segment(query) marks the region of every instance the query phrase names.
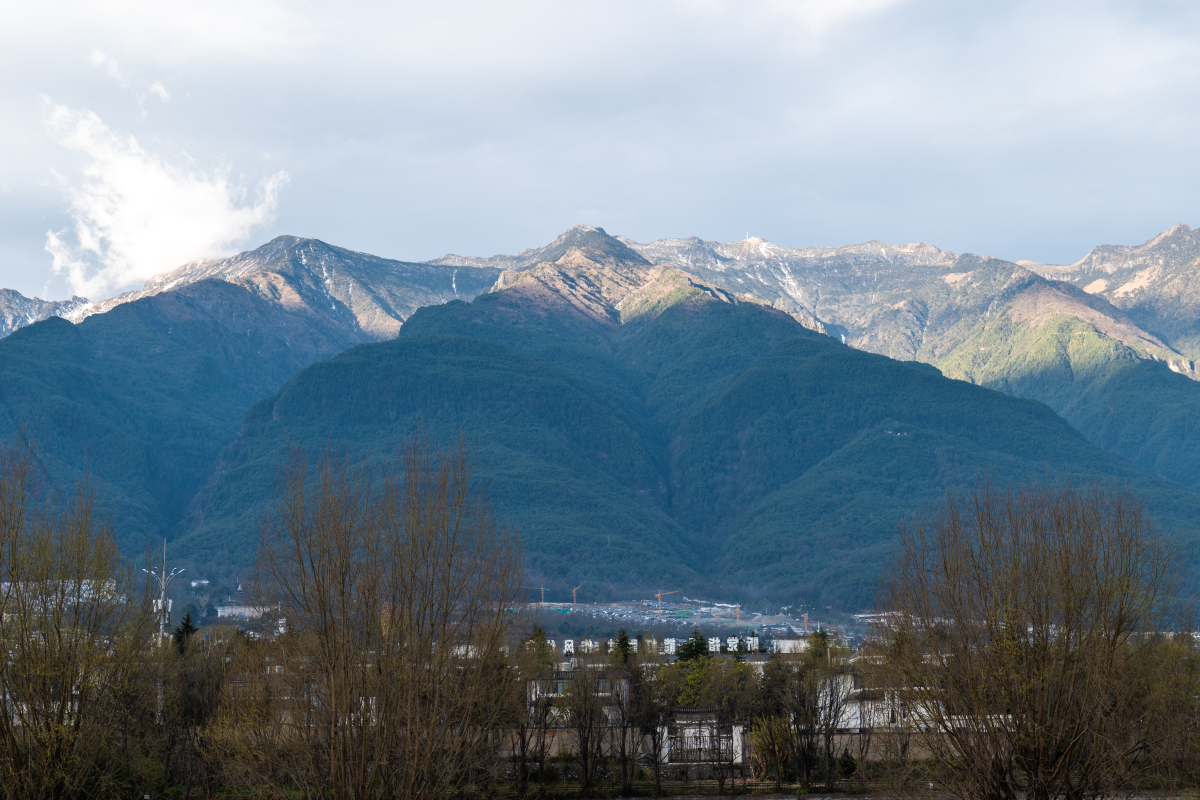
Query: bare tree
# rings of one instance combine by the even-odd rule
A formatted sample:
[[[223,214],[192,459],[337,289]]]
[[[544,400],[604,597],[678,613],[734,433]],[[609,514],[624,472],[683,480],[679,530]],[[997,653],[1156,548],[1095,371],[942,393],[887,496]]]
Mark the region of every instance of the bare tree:
[[[640,732],[643,737],[649,739],[649,749],[652,756],[652,765],[656,794],[661,792],[661,764],[669,739],[669,722],[676,698],[671,682],[667,680],[664,663],[656,649],[649,655],[638,654],[642,660],[640,672],[637,681],[632,684],[633,698]]]
[[[597,764],[604,758],[604,746],[609,724],[607,709],[610,691],[609,677],[602,663],[595,658],[577,657],[574,670],[570,674],[560,698],[561,708],[567,725],[574,733],[580,767],[581,788],[586,792],[593,786]]]
[[[875,734],[882,722],[883,703],[884,692],[864,682],[855,692],[854,703],[855,727],[856,732],[855,747],[856,762],[858,766],[857,773],[860,786],[865,785],[867,777],[867,765],[872,756],[872,746]],[[863,676],[860,671],[857,675],[861,680]]]
[[[309,745],[307,741],[293,734],[288,716],[295,701],[283,679],[283,648],[273,641],[236,635],[222,658],[226,666],[220,702],[211,720],[204,728],[201,744],[206,765],[221,783],[267,796],[275,796],[277,787],[295,784],[290,765],[296,760],[293,750]]]
[[[25,436],[0,446],[0,620],[0,786],[0,798],[67,798],[128,792],[122,748],[131,733],[144,729],[146,706],[138,703],[151,637],[149,599],[139,594],[129,567],[121,562],[111,528],[99,513],[97,496],[85,477],[64,504],[43,494],[35,444]]]
[[[217,626],[184,638],[182,626],[175,631],[177,645],[165,651],[165,699],[161,726],[163,762],[169,785],[183,785],[186,797],[190,796],[193,784],[200,786],[206,794],[212,794],[217,778],[218,763],[209,744],[207,734],[216,719],[222,699],[230,689],[231,665],[234,661],[248,637],[232,626]]]
[[[260,605],[281,621],[272,723],[287,730],[282,740],[291,779],[306,792],[328,798],[434,797],[477,779],[495,764],[496,730],[504,715],[505,645],[522,568],[516,537],[501,529],[472,484],[473,463],[464,443],[446,452],[420,434],[384,469],[351,466],[346,455],[328,452],[312,471],[303,452],[294,450],[282,471],[273,515],[263,526],[257,589]]]
[[[793,755],[791,715],[786,704],[788,697],[788,683],[794,679],[792,665],[778,654],[773,654],[765,664],[752,732],[755,754],[761,766],[761,777],[765,777],[768,772],[773,773],[776,793],[780,791],[784,771],[792,763]]]
[[[641,746],[639,731],[638,702],[643,675],[641,661],[646,649],[641,647],[641,652],[634,651],[626,630],[620,630],[618,635],[617,646],[610,655],[611,670],[609,674],[610,700],[610,724],[612,728],[612,750],[617,759],[620,772],[622,796],[631,796],[634,772]]]
[[[872,698],[868,704],[872,738],[876,743],[876,751],[882,767],[882,777],[892,792],[903,794],[909,790],[911,781],[926,749],[920,741],[925,737],[913,709],[911,693],[901,686],[890,665],[913,656],[902,652],[911,645],[904,636],[892,638],[886,645],[876,640],[868,641],[860,650],[858,662]],[[869,741],[864,752],[870,753]]]
[[[812,643],[805,655],[805,670],[808,674],[808,680],[816,687],[810,698],[815,700],[815,724],[819,734],[826,790],[831,789],[836,781],[835,742],[836,736],[844,721],[853,687],[853,677],[849,663],[849,652],[843,645],[823,631],[811,637]]]
[[[1148,517],[1143,504],[1127,492],[1098,485],[1048,481],[1006,492],[985,481],[966,497],[951,497],[943,510],[902,527],[900,551],[883,584],[882,605],[891,612],[879,629],[892,694],[910,706],[919,726],[934,732],[928,739],[938,782],[955,796],[977,798],[1095,798],[1131,789],[1135,779],[1156,769],[1166,756],[1161,744],[1183,733],[1184,715],[1165,712],[1162,696],[1195,697],[1194,688],[1179,687],[1181,648],[1175,657],[1159,645],[1169,627],[1184,560]]]
[[[803,654],[778,654],[776,658],[781,675],[777,687],[780,704],[787,714],[791,725],[793,740],[791,750],[803,788],[811,788],[813,773],[818,755],[821,733],[820,696],[821,682],[809,659]]]
[[[544,768],[548,730],[553,709],[553,694],[548,684],[554,665],[554,651],[540,627],[535,627],[528,641],[517,643],[513,650],[512,666],[513,678],[510,685],[511,717],[507,720],[517,769],[516,777],[518,793],[523,795],[527,788],[530,765],[536,761],[540,775]]]

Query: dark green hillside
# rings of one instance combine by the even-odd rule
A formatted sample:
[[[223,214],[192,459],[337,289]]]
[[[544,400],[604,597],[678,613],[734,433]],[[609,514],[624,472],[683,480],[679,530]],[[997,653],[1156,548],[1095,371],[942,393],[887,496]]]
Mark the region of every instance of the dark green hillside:
[[[197,490],[203,485],[221,448],[235,435],[246,408],[258,398],[271,393],[300,367],[349,346],[333,332],[320,330],[231,284],[210,281],[120,306],[107,313],[90,317],[77,326],[55,317],[21,329],[0,342],[0,394],[5,412],[0,418],[0,436],[11,436],[23,422],[39,437],[44,453],[43,462],[52,478],[73,481],[89,468],[116,525],[123,551],[137,554],[149,536],[171,535]]]
[[[790,339],[803,339],[823,348],[841,348],[831,338],[806,329],[786,314],[750,303],[734,305],[714,301],[697,291],[678,299],[676,303],[652,320],[638,320],[621,328],[619,356],[630,368],[643,374],[647,382],[645,402],[662,427],[672,435],[687,413],[777,344]]]
[[[1063,411],[1065,417],[1103,448],[1123,456],[1154,473],[1177,481],[1200,492],[1200,449],[1195,444],[1200,441],[1200,383],[1172,371],[1162,362],[1140,361],[1114,373],[1090,388],[1086,396]]]
[[[984,476],[1005,484],[1065,473],[1084,479],[1093,475],[1119,480],[1148,498],[1163,520],[1174,527],[1191,526],[1200,516],[1200,496],[1143,472],[1122,459],[1100,452],[1042,403],[1019,400],[902,363],[853,350],[821,347],[794,339],[775,348],[732,381],[726,390],[682,425],[678,438],[678,462],[688,464],[706,481],[683,480],[693,491],[680,499],[676,516],[688,530],[707,529],[721,552],[720,565],[734,586],[754,582],[775,593],[799,582],[806,594],[820,596],[825,606],[843,592],[868,601],[887,534],[906,513],[940,502],[948,491]],[[724,470],[704,469],[704,464],[721,464]],[[799,576],[793,564],[804,564]]]
[[[274,400],[260,404],[248,416],[241,437],[224,455],[220,475],[201,506],[207,523],[180,543],[180,552],[193,554],[228,543],[233,559],[247,560],[255,543],[253,533],[272,488],[278,454],[294,441],[318,451],[328,441],[348,444],[354,452],[384,458],[410,435],[418,421],[446,442],[462,432],[478,448],[479,474],[507,522],[520,528],[531,576],[583,581],[594,591],[608,590],[611,584],[646,585],[660,578],[692,581],[691,554],[683,545],[679,528],[665,513],[665,485],[659,441],[641,410],[603,387],[502,346],[467,336],[426,336],[362,346],[299,373]]]
[[[805,329],[782,312],[752,304],[723,302],[699,290],[679,293],[661,312],[612,329],[606,342],[595,341],[595,327],[577,329],[545,306],[519,314],[519,299],[500,293],[423,310],[410,319],[395,342],[361,346],[298,373],[275,397],[256,406],[196,508],[184,546],[197,555],[210,548],[227,548],[232,559],[247,560],[271,492],[277,456],[292,441],[316,452],[330,441],[379,458],[405,439],[419,422],[445,442],[462,432],[480,448],[481,472],[503,517],[521,529],[533,579],[563,592],[582,581],[593,595],[667,585],[719,587],[731,596],[803,599],[855,610],[870,604],[872,582],[902,516],[985,474],[1004,482],[1062,472],[1116,478],[1147,494],[1167,523],[1189,525],[1200,516],[1200,497],[1099,450],[1044,405],[946,378],[931,367],[856,351]]]

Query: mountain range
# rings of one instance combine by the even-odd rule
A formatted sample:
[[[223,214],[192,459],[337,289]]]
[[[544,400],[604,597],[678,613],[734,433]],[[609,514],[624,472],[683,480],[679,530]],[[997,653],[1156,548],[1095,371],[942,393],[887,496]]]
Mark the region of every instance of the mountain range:
[[[40,438],[53,476],[92,475],[106,496],[127,552],[138,552],[148,538],[164,533],[197,569],[220,570],[249,565],[283,445],[340,443],[361,456],[382,457],[419,426],[444,441],[462,433],[478,448],[481,476],[502,513],[522,532],[531,578],[552,587],[583,585],[595,596],[671,584],[712,587],[741,598],[791,598],[854,609],[870,604],[873,580],[900,518],[985,474],[1006,482],[1056,473],[1117,479],[1149,497],[1159,518],[1175,529],[1194,529],[1200,505],[1196,308],[1200,234],[1181,224],[1140,247],[1100,247],[1072,266],[1052,266],[949,253],[925,244],[786,249],[758,239],[728,244],[674,238],[643,244],[578,225],[542,248],[487,259],[450,255],[425,263],[393,261],[286,236],[230,259],[193,263],[150,280],[142,290],[95,304],[77,298],[55,309],[11,292],[0,297],[14,334],[0,341],[4,435],[25,424]]]

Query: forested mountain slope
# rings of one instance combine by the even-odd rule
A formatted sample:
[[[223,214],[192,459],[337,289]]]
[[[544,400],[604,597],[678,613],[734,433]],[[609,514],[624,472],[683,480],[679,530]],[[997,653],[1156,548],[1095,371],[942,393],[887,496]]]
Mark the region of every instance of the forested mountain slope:
[[[236,434],[246,407],[274,391],[299,368],[347,349],[356,342],[339,325],[321,326],[309,315],[290,312],[233,284],[215,280],[199,282],[120,306],[75,325],[56,317],[23,328],[0,341],[0,436],[9,437],[24,425],[41,441],[44,465],[51,477],[71,482],[88,470],[100,489],[125,553],[139,553],[148,536],[173,535],[184,510],[210,473],[218,452]]]
[[[898,519],[986,472],[1005,482],[1061,471],[1120,479],[1145,494],[1171,526],[1194,526],[1200,475],[1200,388],[1187,347],[1187,304],[1145,297],[1184,297],[1192,233],[1185,225],[1140,248],[1100,248],[1072,271],[949,253],[922,244],[788,250],[757,240],[722,245],[689,238],[641,244],[579,225],[543,248],[488,259],[448,256],[428,265],[391,261],[289,236],[227,260],[193,264],[149,281],[143,291],[84,309],[12,303],[14,316],[77,312],[78,326],[52,317],[0,340],[0,392],[5,436],[26,425],[42,439],[50,475],[74,479],[88,468],[107,498],[127,553],[138,553],[148,536],[182,536],[181,550],[200,563],[249,565],[281,447],[292,441],[382,455],[422,424],[445,441],[461,432],[480,447],[481,470],[501,509],[524,532],[532,579],[563,587],[585,582],[595,595],[669,582],[775,597],[799,587],[809,600],[861,607]],[[1090,443],[1044,406],[980,388],[952,377],[1046,403],[1087,436]],[[1098,288],[1096,269],[1125,282],[1111,291]],[[1175,323],[1150,325],[1169,310]]]
[[[916,360],[935,365],[947,375],[1048,404],[1093,442],[1156,473],[1196,489],[1200,484],[1200,393],[1193,342],[1200,329],[1200,235],[1183,224],[1139,247],[1100,247],[1075,265],[1058,267],[949,253],[924,244],[891,245],[875,242],[843,247],[787,249],[756,239],[735,243],[706,242],[699,239],[667,239],[644,244],[620,239],[645,258],[675,264],[726,290],[753,294],[781,308],[801,307],[816,320],[810,327],[831,331],[853,347],[903,360]]]
[[[1200,496],[1098,449],[1045,406],[944,377],[930,367],[862,352],[806,328],[791,315],[761,302],[746,302],[690,273],[611,252],[607,265],[585,246],[569,248],[471,303],[455,302],[420,310],[406,322],[397,340],[360,346],[299,372],[274,396],[256,405],[192,509],[180,551],[196,554],[220,548],[230,560],[245,560],[253,548],[255,525],[268,508],[278,457],[293,442],[317,452],[329,442],[381,459],[420,426],[445,442],[462,434],[479,448],[480,472],[502,515],[521,530],[532,580],[563,588],[584,584],[593,595],[671,584],[716,587],[739,597],[795,598],[854,610],[870,604],[874,580],[899,518],[986,474],[1004,483],[1064,473],[1118,480],[1146,494],[1167,524],[1187,527],[1200,518]]]
[[[279,237],[261,248],[227,259],[188,265],[148,281],[145,289],[93,305],[82,299],[52,305],[9,292],[4,308],[12,335],[0,340],[0,393],[5,407],[0,426],[6,437],[25,424],[41,441],[50,476],[72,480],[88,469],[104,495],[127,553],[139,552],[147,537],[174,536],[184,513],[210,474],[220,450],[234,438],[247,407],[278,389],[296,370],[363,342],[394,337],[402,321],[419,306],[487,291],[501,270],[431,266],[383,259],[297,237]]]

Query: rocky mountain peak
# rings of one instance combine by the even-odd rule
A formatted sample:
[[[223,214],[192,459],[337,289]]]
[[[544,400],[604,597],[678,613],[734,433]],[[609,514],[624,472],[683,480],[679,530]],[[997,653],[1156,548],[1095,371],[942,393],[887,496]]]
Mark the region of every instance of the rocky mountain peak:
[[[212,280],[236,285],[285,310],[307,315],[316,327],[348,341],[376,341],[394,337],[405,319],[420,306],[438,304],[455,299],[471,299],[489,289],[501,271],[495,268],[457,267],[397,261],[334,246],[317,239],[281,235],[257,248],[226,258],[194,261],[148,279],[142,289],[92,304],[84,301],[58,314],[75,323],[120,305]]]
[[[648,265],[649,261],[619,238],[611,236],[602,228],[581,224],[569,228],[545,246],[525,250],[515,255],[497,255],[486,258],[451,254],[426,262],[434,265],[488,267],[518,272],[540,264],[556,262],[572,249],[580,250],[588,260],[598,263]]]
[[[1182,222],[1139,245],[1102,245],[1094,248],[1082,259],[1070,265],[1031,264],[1030,268],[1046,276],[1070,282],[1091,294],[1100,295],[1128,314],[1130,318],[1144,329],[1154,333],[1192,361],[1200,360],[1200,231]]]
[[[19,292],[9,289],[0,289],[0,337],[7,336],[18,329],[39,321],[53,317],[69,318],[91,305],[89,299],[76,296],[64,301],[49,301],[34,297],[26,297]]]

